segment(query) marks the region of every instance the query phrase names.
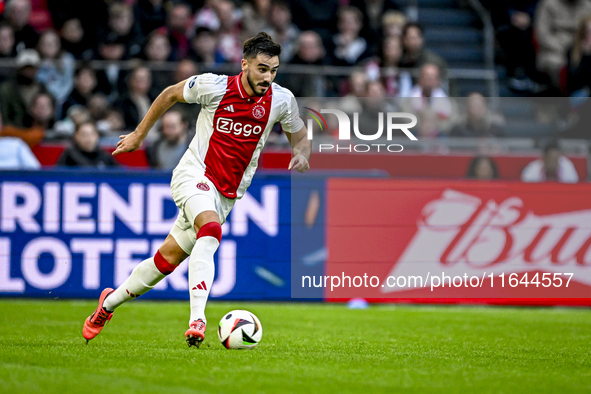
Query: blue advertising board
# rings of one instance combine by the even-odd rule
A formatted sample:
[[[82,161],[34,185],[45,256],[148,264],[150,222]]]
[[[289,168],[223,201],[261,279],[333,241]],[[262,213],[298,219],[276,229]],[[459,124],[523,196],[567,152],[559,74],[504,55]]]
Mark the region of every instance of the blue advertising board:
[[[178,212],[170,193],[169,184],[171,176],[170,172],[133,172],[117,170],[97,172],[60,170],[33,172],[1,172],[0,177],[0,296],[23,297],[95,298],[103,288],[119,286],[139,262],[153,255],[170,230]],[[216,256],[216,273],[211,292],[212,299],[237,299],[282,300],[290,299],[291,221],[291,177],[287,174],[264,174],[258,173],[244,198],[237,202],[223,228],[223,237]],[[178,269],[141,298],[166,299],[188,299],[187,266],[186,260]]]

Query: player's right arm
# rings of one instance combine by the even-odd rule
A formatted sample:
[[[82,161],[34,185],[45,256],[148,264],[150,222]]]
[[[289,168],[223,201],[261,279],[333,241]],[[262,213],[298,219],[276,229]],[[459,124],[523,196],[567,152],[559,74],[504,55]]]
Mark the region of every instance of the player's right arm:
[[[126,152],[135,151],[140,147],[148,132],[162,115],[177,102],[186,102],[184,98],[183,91],[186,80],[166,88],[162,92],[154,101],[146,114],[135,130],[129,134],[120,136],[120,140],[117,144],[116,150],[112,153],[115,155]]]

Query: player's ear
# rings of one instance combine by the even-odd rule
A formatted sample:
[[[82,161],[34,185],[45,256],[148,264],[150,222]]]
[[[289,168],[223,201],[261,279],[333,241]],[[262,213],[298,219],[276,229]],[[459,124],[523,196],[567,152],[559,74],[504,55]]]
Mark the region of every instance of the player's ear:
[[[241,61],[241,67],[242,71],[245,71],[248,65],[248,64],[247,60],[243,58]]]

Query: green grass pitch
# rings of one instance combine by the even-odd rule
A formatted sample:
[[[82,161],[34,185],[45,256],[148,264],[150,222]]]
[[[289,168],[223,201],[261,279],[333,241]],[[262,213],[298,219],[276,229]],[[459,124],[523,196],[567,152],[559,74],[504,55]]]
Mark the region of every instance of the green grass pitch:
[[[209,302],[208,309],[209,328],[201,349],[187,347],[183,337],[188,321],[188,302],[163,302],[133,301],[119,308],[102,333],[87,345],[81,334],[82,323],[95,307],[95,301],[50,301],[1,299],[0,307],[0,393],[313,393],[484,392],[591,392],[591,309],[428,306],[373,306],[365,310],[349,310],[344,305],[285,303],[235,303]],[[262,343],[254,350],[225,350],[218,341],[216,331],[218,320],[231,309],[249,309],[260,318],[264,331]]]

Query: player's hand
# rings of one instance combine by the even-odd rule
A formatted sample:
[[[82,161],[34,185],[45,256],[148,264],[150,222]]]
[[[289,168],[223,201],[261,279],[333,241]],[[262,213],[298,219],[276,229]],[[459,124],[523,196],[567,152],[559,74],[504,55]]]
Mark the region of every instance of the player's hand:
[[[129,134],[120,136],[120,140],[117,144],[115,151],[111,154],[116,155],[126,152],[131,152],[137,150],[141,145],[143,140],[135,131]]]
[[[310,169],[309,164],[309,163],[305,156],[302,155],[302,154],[298,154],[292,158],[288,167],[288,170],[294,169],[300,172],[301,173],[305,172]]]

